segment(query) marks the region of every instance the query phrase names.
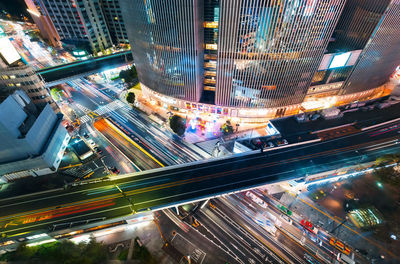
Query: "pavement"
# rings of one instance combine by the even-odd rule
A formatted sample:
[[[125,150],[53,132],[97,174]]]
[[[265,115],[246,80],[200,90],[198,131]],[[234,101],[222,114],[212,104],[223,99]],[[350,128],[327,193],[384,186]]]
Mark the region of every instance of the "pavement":
[[[168,248],[166,251],[170,253],[174,258],[176,262],[189,255],[190,255],[192,260],[199,264],[214,264],[235,263],[233,259],[224,251],[206,237],[205,237],[195,229],[186,223],[180,220],[181,219],[168,209],[157,213],[156,212],[159,223],[160,230],[165,238],[165,240],[168,244]],[[169,249],[173,247],[173,250]]]
[[[129,253],[133,247],[133,241],[137,236],[143,244],[149,251],[157,260],[159,264],[171,264],[175,263],[171,257],[170,257],[163,251],[161,249],[164,244],[164,242],[160,234],[157,226],[154,221],[150,221],[130,226],[124,230],[119,232],[114,232],[107,234],[103,236],[96,236],[96,240],[99,242],[102,242],[108,245],[109,251],[114,250],[119,244],[122,249],[128,249]],[[128,260],[124,263],[130,263],[131,258],[128,257]],[[118,250],[119,253],[122,250]]]

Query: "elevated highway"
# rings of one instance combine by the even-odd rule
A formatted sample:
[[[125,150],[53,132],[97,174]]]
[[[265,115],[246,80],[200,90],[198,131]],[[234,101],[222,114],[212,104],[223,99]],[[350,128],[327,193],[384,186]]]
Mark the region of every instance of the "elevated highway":
[[[369,162],[384,154],[399,152],[399,141],[400,121],[383,126],[338,138],[295,147],[291,147],[260,153],[254,153],[247,155],[240,155],[232,157],[172,166],[124,175],[109,179],[83,182],[61,189],[0,200],[0,232],[4,238],[36,230],[54,230],[55,227],[72,222],[114,218],[146,211],[161,209],[243,190],[266,184],[279,182],[353,165],[362,162]]]
[[[37,72],[45,82],[47,87],[52,87],[52,86],[66,82],[66,81],[75,79],[92,74],[106,70],[133,63],[133,59],[131,51],[122,51],[114,54],[97,57],[86,60],[81,61],[77,61],[48,68],[38,70]]]

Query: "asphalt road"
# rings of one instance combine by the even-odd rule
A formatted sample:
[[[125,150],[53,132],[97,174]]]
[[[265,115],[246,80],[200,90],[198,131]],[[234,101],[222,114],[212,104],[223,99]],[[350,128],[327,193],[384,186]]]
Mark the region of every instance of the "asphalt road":
[[[163,208],[196,199],[202,199],[210,196],[262,185],[268,183],[277,182],[303,176],[310,171],[317,172],[342,165],[348,162],[353,162],[362,155],[364,161],[372,160],[386,152],[398,152],[398,132],[400,128],[400,124],[396,123],[396,127],[390,124],[378,129],[327,141],[319,142],[312,145],[275,150],[265,153],[260,153],[174,166],[137,173],[129,174],[117,180],[108,180],[98,183],[81,182],[79,186],[70,187],[65,190],[61,190],[0,201],[0,233],[13,234],[24,232],[32,226],[36,229],[45,228],[55,223],[74,221],[75,218],[102,216],[108,218],[131,211],[130,206],[136,212]],[[102,204],[101,209],[97,208],[88,209],[84,211],[74,211],[69,207],[78,205],[82,206],[94,201],[102,202],[112,200],[109,204]],[[66,214],[63,209],[71,213]],[[65,214],[60,216],[59,211]]]
[[[163,127],[149,119],[146,115],[125,105],[120,102],[117,107],[111,109],[107,106],[118,101],[116,90],[118,93],[118,83],[104,84],[99,84],[83,79],[78,79],[73,81],[69,81],[67,89],[72,96],[73,102],[70,104],[73,108],[80,120],[88,120],[97,117],[90,113],[97,110],[102,116],[106,117],[116,125],[120,127],[130,139],[134,140],[139,146],[153,156],[163,165],[168,165],[181,164],[202,159],[204,158],[182,142],[175,138],[173,134]],[[125,152],[123,147],[121,150],[126,156],[130,156],[130,153]],[[143,168],[144,169],[155,168],[160,166]],[[126,141],[123,145],[127,145]]]

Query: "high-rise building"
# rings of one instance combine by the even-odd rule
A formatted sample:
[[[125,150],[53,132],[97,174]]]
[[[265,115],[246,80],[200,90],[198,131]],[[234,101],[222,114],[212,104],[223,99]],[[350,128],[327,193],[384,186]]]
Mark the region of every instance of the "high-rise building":
[[[123,44],[129,44],[129,42],[124,22],[122,15],[122,12],[120,7],[119,0],[101,0],[100,2],[107,25],[114,45]]]
[[[311,0],[303,1],[283,0],[279,1],[221,0],[168,1],[156,0],[143,1],[135,0],[120,0],[121,7],[139,78],[145,95],[165,106],[240,117],[272,117],[321,108],[357,100],[366,100],[383,94],[379,86],[383,85],[400,61],[400,55],[394,54],[400,40],[400,34],[396,34],[395,21],[400,19],[399,0],[384,0],[377,3],[373,0]]]
[[[100,4],[100,0],[75,0],[67,1],[45,0],[35,0],[38,6],[47,13],[57,31],[61,41],[65,43],[74,45],[88,50],[95,53],[100,52],[108,48],[112,47],[112,41]]]
[[[57,105],[51,97],[44,83],[33,69],[32,67],[23,63],[20,56],[12,44],[6,36],[0,36],[0,102],[4,101],[9,95],[14,93],[17,90],[24,90],[31,100],[38,108],[43,109],[48,104],[52,107],[54,111],[59,112],[59,109]]]
[[[41,0],[24,0],[28,8],[28,12],[30,13],[32,18],[39,29],[41,34],[43,38],[49,42],[52,46],[56,47],[61,46],[60,37],[51,20],[46,10],[43,6]]]
[[[89,51],[94,52],[99,52],[116,45],[129,43],[120,7],[118,0],[76,0],[68,1],[46,0],[25,0],[29,11],[42,34],[46,38],[53,38],[58,41],[62,40],[65,44],[73,44],[81,48],[85,48]]]
[[[27,95],[22,91],[16,91],[0,104],[0,176],[3,181],[10,181],[21,177],[36,176],[51,173],[57,170],[66,147],[70,138],[66,130],[61,124],[62,118],[62,114],[55,114],[49,104],[41,111],[32,103]]]

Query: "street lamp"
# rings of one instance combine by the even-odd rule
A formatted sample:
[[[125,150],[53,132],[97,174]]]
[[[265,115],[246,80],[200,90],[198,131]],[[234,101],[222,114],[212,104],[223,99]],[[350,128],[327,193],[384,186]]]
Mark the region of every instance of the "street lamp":
[[[132,215],[133,214],[137,212],[134,209],[134,203],[133,203],[131,198],[126,195],[120,187],[116,184],[113,185],[120,191],[124,198],[128,200],[128,201],[131,206]]]

